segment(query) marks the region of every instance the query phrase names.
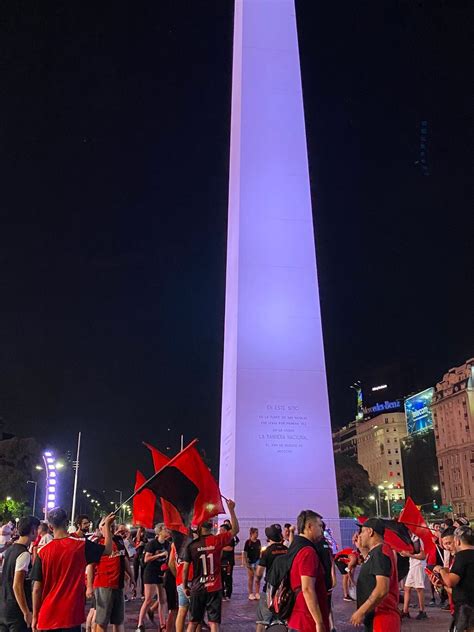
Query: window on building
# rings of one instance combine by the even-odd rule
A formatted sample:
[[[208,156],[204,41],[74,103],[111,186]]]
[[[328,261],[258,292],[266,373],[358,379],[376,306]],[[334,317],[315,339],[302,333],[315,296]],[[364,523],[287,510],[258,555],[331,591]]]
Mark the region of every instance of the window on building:
[[[392,461],[390,459],[389,461],[389,465],[392,465]]]
[[[400,464],[399,460],[396,460],[396,464],[399,465]]]
[[[388,418],[385,418],[384,422],[386,423],[384,424],[388,424]]]
[[[387,442],[388,443],[390,443],[390,439],[388,437]]]

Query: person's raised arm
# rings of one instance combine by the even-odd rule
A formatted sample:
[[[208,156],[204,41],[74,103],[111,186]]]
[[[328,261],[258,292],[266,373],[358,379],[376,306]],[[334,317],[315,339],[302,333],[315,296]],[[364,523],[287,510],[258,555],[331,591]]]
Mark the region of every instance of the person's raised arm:
[[[239,532],[240,528],[238,520],[235,511],[235,501],[228,499],[227,504],[229,511],[230,518],[231,524],[231,529],[230,533],[235,537]]]
[[[113,548],[113,536],[111,528],[112,523],[114,522],[116,517],[114,513],[110,513],[104,520],[104,550],[103,554],[109,557],[112,552]]]

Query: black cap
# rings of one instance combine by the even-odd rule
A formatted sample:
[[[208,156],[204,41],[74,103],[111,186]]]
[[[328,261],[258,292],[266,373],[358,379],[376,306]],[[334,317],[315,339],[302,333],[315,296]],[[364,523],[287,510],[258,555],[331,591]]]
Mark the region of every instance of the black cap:
[[[383,537],[385,530],[385,525],[382,519],[376,518],[368,518],[364,523],[357,522],[356,524],[360,527],[364,527],[373,529],[373,531]]]
[[[268,539],[273,541],[276,542],[280,542],[283,540],[282,529],[280,524],[273,524],[268,527],[265,528],[265,534]]]

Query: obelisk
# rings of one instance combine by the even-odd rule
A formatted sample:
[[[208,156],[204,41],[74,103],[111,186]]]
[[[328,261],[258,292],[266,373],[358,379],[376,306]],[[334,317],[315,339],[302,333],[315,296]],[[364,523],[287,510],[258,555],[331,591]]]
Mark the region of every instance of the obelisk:
[[[220,483],[222,494],[235,499],[244,528],[277,521],[293,522],[301,509],[317,509],[338,530],[338,507],[318,287],[295,7],[293,0],[235,0],[229,199],[220,472]]]

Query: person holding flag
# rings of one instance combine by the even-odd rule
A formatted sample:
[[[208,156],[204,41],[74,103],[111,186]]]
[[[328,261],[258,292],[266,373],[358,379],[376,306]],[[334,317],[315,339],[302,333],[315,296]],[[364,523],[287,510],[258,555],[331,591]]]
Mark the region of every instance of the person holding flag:
[[[228,499],[227,503],[231,521],[231,530],[212,536],[212,522],[207,520],[199,525],[199,537],[188,545],[184,553],[183,582],[184,591],[190,599],[190,623],[188,627],[188,632],[195,632],[207,613],[208,620],[211,632],[218,632],[221,619],[222,597],[221,556],[223,548],[229,544],[239,531],[239,524],[235,512],[235,501]],[[191,563],[193,571],[193,581],[188,585],[189,573]]]

